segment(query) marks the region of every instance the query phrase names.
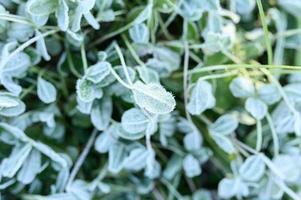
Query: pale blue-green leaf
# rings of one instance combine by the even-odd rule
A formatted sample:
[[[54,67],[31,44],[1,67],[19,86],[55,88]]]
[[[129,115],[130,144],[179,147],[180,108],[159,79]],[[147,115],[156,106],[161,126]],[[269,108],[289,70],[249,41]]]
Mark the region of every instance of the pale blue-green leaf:
[[[243,16],[246,15],[250,14],[254,9],[256,4],[255,0],[235,0],[235,8],[237,13]]]
[[[225,199],[230,199],[233,197],[239,197],[239,198],[248,196],[250,191],[249,190],[248,186],[239,178],[235,178],[226,178],[222,179],[218,185],[218,196]]]
[[[261,86],[260,87],[258,90],[258,94],[260,99],[264,101],[266,104],[271,105],[277,102],[281,99],[281,96],[279,91],[277,87],[273,84],[265,84]]]
[[[198,132],[193,132],[186,134],[184,138],[184,146],[187,151],[196,151],[200,149],[202,144],[202,138]]]
[[[109,147],[109,154],[108,169],[111,173],[115,174],[119,173],[124,166],[124,160],[126,156],[126,153],[124,144],[118,142]]]
[[[75,197],[76,200],[87,200],[92,198],[92,193],[93,192],[89,191],[88,186],[89,186],[85,181],[77,179],[67,188],[68,193],[72,193]]]
[[[145,131],[140,132],[136,133],[130,132],[125,131],[122,127],[122,125],[118,125],[118,129],[116,131],[118,136],[124,139],[131,140],[136,140],[140,139],[145,136]]]
[[[239,173],[242,178],[247,181],[256,182],[257,182],[261,179],[264,174],[265,170],[265,164],[262,159],[261,156],[262,155],[251,155],[253,156],[249,156],[240,167],[239,169]]]
[[[160,83],[159,77],[158,73],[154,70],[150,68],[144,67],[146,66],[140,66],[142,67],[137,67],[137,69],[139,76],[143,82],[147,84],[150,83]]]
[[[301,83],[293,83],[286,85],[284,88],[284,90],[287,95],[290,99],[291,100],[294,102],[301,102],[301,93],[300,86],[301,88]]]
[[[49,15],[47,14],[45,15],[38,16],[36,15],[30,15],[30,17],[32,21],[37,27],[41,27],[45,25],[47,22],[49,18]]]
[[[233,144],[230,139],[226,137],[223,135],[218,134],[218,135],[211,134],[211,135],[213,139],[221,149],[230,154],[232,154],[236,152],[236,150]]]
[[[107,77],[110,73],[111,64],[105,61],[102,61],[95,64],[90,67],[89,67],[85,75],[88,80],[96,84],[99,83]]]
[[[171,74],[171,72],[175,71],[176,70],[180,67],[181,59],[180,55],[176,52],[166,47],[162,46],[155,46],[153,50],[153,53],[154,59],[158,61],[153,64],[155,65],[150,65],[154,70],[158,71],[161,77],[166,77]],[[161,66],[157,66],[158,62]]]
[[[183,161],[183,168],[185,172],[185,175],[190,178],[200,175],[202,171],[200,165],[199,161],[190,154],[186,155]]]
[[[14,81],[12,76],[11,75],[7,75],[3,73],[4,74],[0,77],[1,83],[6,89],[14,95],[17,96],[19,96],[22,91],[22,87],[15,82]]]
[[[275,126],[276,132],[279,134],[285,134],[290,133],[296,131],[294,130],[295,124],[295,116],[290,110],[284,101],[282,101],[274,110],[272,114],[272,118]]]
[[[24,184],[28,184],[32,182],[36,176],[40,171],[41,167],[41,156],[40,152],[34,149],[30,152],[30,153],[28,157],[25,161],[21,169],[18,173],[17,180]]]
[[[0,107],[1,109],[5,108],[9,108],[18,106],[19,104],[19,102],[18,98],[14,96],[9,94],[10,93],[1,92],[0,95]]]
[[[84,17],[87,21],[89,25],[90,24],[94,29],[98,30],[100,27],[99,23],[98,22],[94,17],[91,12],[86,12],[88,13],[84,13]]]
[[[278,0],[278,4],[286,11],[291,14],[299,18],[300,16],[301,18],[301,3],[299,1],[283,0]]]
[[[9,157],[2,160],[1,167],[2,170],[1,173],[4,177],[12,178],[17,172],[21,167],[27,158],[32,148],[31,144],[26,144],[21,147],[16,146],[11,153]]]
[[[19,52],[21,53],[18,53],[9,60],[6,64],[3,69],[3,73],[4,73],[13,77],[20,77],[24,75],[24,74],[31,65],[31,61],[29,55],[23,52]]]
[[[133,21],[132,23],[135,25],[136,24],[140,24],[142,23],[151,17],[152,11],[152,5],[150,4],[148,4],[138,15]]]
[[[150,112],[156,114],[165,114],[169,113],[174,110],[176,103],[174,98],[171,93],[167,92],[161,85],[153,83],[147,84],[143,84],[142,82],[138,81],[134,83],[133,88],[133,92],[135,101],[140,107],[145,109]]]
[[[68,16],[69,9],[68,4],[67,6],[66,0],[61,0],[60,3],[60,4],[56,11],[56,16],[58,25],[62,31],[67,31],[69,24],[69,14]]]
[[[139,148],[133,149],[125,159],[124,162],[124,168],[129,170],[138,171],[144,168],[146,164],[146,160],[148,156],[148,152],[146,148],[145,147],[141,147]]]
[[[46,156],[50,158],[50,159],[58,164],[60,164],[63,168],[67,167],[68,163],[67,162],[61,155],[56,152],[51,148],[47,145],[40,142],[34,142],[33,145],[34,147]]]
[[[149,153],[148,156],[145,169],[144,175],[149,178],[152,179],[158,178],[160,176],[161,168],[160,163],[154,159],[152,155],[151,154],[153,153]]]
[[[36,43],[36,48],[38,53],[39,52],[43,58],[47,61],[51,60],[50,59],[50,57],[47,51],[46,45],[45,42],[44,37],[42,37],[42,35],[37,29],[35,32],[35,36],[38,37],[39,37],[39,38]]]
[[[301,160],[300,156],[296,155],[287,155],[283,154],[274,158],[273,162],[277,170],[281,175],[284,180],[290,183],[297,183],[301,176],[300,160]]]
[[[213,123],[214,124],[209,125],[209,129],[210,133],[214,134],[229,135],[234,132],[236,128],[237,128],[239,123],[236,117],[230,114],[225,114],[221,116]]]
[[[16,127],[6,123],[2,122],[1,121],[0,126],[1,131],[3,131],[7,132],[15,137],[15,138],[24,142],[28,142],[28,138],[22,130]]]
[[[27,12],[32,15],[35,16],[43,16],[48,15],[52,13],[57,9],[59,5],[59,1],[57,0],[31,0],[27,2]]]
[[[136,24],[131,28],[129,30],[129,34],[134,43],[139,43],[143,44],[144,43],[148,43],[149,39],[149,31],[147,27],[144,23],[140,23],[142,24]]]
[[[139,109],[137,108],[131,108],[123,113],[121,120],[121,124],[123,129],[128,132],[132,134],[134,134],[145,131],[147,127],[147,125],[149,121],[148,117]]]
[[[37,115],[40,115],[38,116],[41,122],[45,122],[46,123],[48,127],[55,127],[55,123],[54,114],[53,112],[41,112]]]
[[[91,11],[89,10],[92,10],[95,5],[96,1],[97,0],[81,0],[79,1],[78,2],[78,6],[82,13],[87,13]]]
[[[56,89],[53,85],[53,84],[47,81],[40,77],[39,77],[37,81],[37,94],[40,100],[47,104],[50,103],[54,102],[56,99],[57,93]]]
[[[82,43],[84,39],[84,37],[82,33],[80,32],[78,32],[76,33],[69,30],[67,30],[67,35],[66,35],[67,37],[66,38],[68,42],[77,47],[81,47],[80,46]]]
[[[99,130],[104,131],[102,130],[106,130],[109,125],[111,118],[113,107],[111,98],[107,96],[106,96],[100,100],[95,102],[92,108],[91,113],[91,121],[94,126]]]
[[[210,191],[209,190],[201,189],[193,193],[192,200],[212,200],[212,196]]]
[[[254,95],[255,93],[255,89],[253,83],[249,78],[243,77],[238,77],[234,79],[233,79],[229,87],[233,95],[233,96],[242,98],[246,98]]]
[[[76,88],[77,95],[81,101],[88,103],[89,102],[93,101],[95,98],[94,86],[92,82],[88,80],[82,78],[77,81]]]
[[[173,154],[171,158],[169,160],[166,167],[164,168],[163,175],[167,180],[172,180],[180,171],[182,167],[182,163],[183,159],[179,156],[175,154]]]
[[[267,112],[267,105],[263,101],[258,98],[254,97],[248,97],[245,103],[245,108],[255,119],[260,120],[264,118]]]
[[[86,114],[90,114],[92,109],[93,101],[87,102],[82,101],[78,96],[76,97],[77,103],[77,108],[81,113]]]
[[[110,147],[114,145],[117,141],[116,132],[117,126],[113,124],[106,130],[98,135],[95,141],[95,149],[100,153],[104,153],[108,152]]]
[[[199,79],[196,84],[192,91],[189,101],[187,105],[187,109],[190,113],[194,115],[198,115],[205,111],[206,110],[214,107],[216,103],[216,102],[215,98],[213,94],[213,90],[211,85],[209,82]]]
[[[301,136],[301,115],[300,113],[296,113],[294,116],[295,120],[294,121],[294,127],[295,133],[297,136]]]
[[[29,40],[29,38],[33,36],[34,32],[32,26],[26,24],[18,23],[12,23],[9,30],[8,31],[8,35],[11,40],[16,40],[20,42],[24,42],[28,40]]]

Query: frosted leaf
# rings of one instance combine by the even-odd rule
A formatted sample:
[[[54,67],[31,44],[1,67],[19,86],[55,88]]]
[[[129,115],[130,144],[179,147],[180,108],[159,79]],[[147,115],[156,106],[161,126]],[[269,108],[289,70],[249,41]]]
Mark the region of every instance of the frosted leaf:
[[[196,159],[190,154],[189,154],[184,158],[183,163],[183,168],[185,172],[186,176],[191,178],[197,176],[201,174],[201,169],[200,164],[197,159]]]
[[[142,24],[135,24],[130,30],[129,28],[129,33],[132,40],[136,43],[148,43],[149,39],[149,31],[147,27],[144,23],[140,23]]]
[[[249,189],[247,185],[239,178],[225,178],[223,179],[222,179],[218,186],[218,196],[222,198],[229,199],[236,196],[239,197],[245,197],[249,195]]]
[[[145,131],[147,127],[147,125],[149,121],[148,117],[140,110],[136,108],[132,108],[124,112],[121,119],[121,124],[123,129],[128,132],[134,134]]]
[[[139,147],[141,148],[136,148],[132,150],[129,154],[129,156],[125,158],[124,163],[124,168],[129,170],[138,171],[144,168],[146,164],[146,160],[148,156],[148,152],[146,148],[144,147]]]
[[[241,166],[239,170],[240,175],[244,180],[249,181],[255,182],[259,181],[262,176],[264,175],[265,169],[265,164],[261,158],[261,156],[259,155],[253,155],[249,157],[248,157]]]
[[[266,104],[271,105],[277,102],[281,99],[281,96],[277,87],[273,84],[265,84],[261,86],[258,91],[259,98],[265,102]]]
[[[88,80],[84,79],[79,79],[77,82],[76,87],[76,91],[78,96],[81,101],[86,102],[90,102],[94,100],[95,99],[94,86],[92,82]]]
[[[112,113],[113,106],[112,105],[112,101],[110,97],[105,97],[103,98],[97,102],[95,102],[92,108],[91,113],[91,121],[94,126],[99,130],[105,130],[108,126],[110,122]]]
[[[213,139],[221,149],[222,149],[226,152],[230,154],[232,154],[236,152],[235,148],[233,144],[230,139],[222,135],[213,134],[211,135]]]
[[[113,144],[109,149],[109,158],[108,169],[111,173],[115,174],[119,173],[124,166],[124,160],[126,156],[125,147],[122,143],[115,143],[117,144]]]
[[[243,98],[249,97],[255,94],[255,90],[254,86],[251,80],[245,77],[238,77],[234,79],[233,79],[229,87],[230,87],[231,93],[232,91],[233,96]]]
[[[197,132],[193,132],[186,134],[184,138],[184,145],[186,150],[191,151],[196,151],[200,149],[202,144],[202,139],[199,133]]]
[[[27,10],[31,15],[36,16],[43,16],[48,15],[52,13],[56,10],[59,5],[59,1],[57,0],[30,0],[27,4]]]
[[[245,108],[252,116],[258,120],[260,120],[264,118],[267,112],[267,106],[263,101],[258,98],[253,97],[249,97],[246,102],[245,104]]]
[[[225,114],[223,115],[217,119],[214,123],[209,126],[209,129],[210,133],[214,134],[229,135],[235,131],[235,130],[238,126],[238,121],[233,115],[229,114]]]
[[[207,82],[200,79],[192,90],[192,91],[189,102],[187,105],[187,109],[190,113],[194,115],[198,115],[205,111],[206,110],[214,107],[216,103],[215,97],[213,95],[212,87],[210,83]]]
[[[93,65],[87,69],[87,71],[85,75],[88,80],[96,84],[99,83],[107,77],[110,73],[111,64],[105,61],[101,61],[103,62],[99,62],[94,65]]]
[[[37,83],[37,92],[39,99],[45,103],[51,103],[55,101],[56,100],[57,92],[55,87],[49,82],[40,77],[39,76]]]
[[[166,114],[174,110],[176,103],[174,98],[171,93],[167,92],[161,85],[155,83],[145,84],[139,81],[138,81],[134,83],[133,88],[133,93],[135,101],[139,106],[154,114]]]

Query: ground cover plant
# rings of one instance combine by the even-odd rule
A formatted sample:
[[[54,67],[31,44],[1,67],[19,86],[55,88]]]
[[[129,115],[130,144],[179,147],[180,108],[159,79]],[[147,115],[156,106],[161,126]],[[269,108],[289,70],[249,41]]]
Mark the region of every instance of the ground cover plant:
[[[253,200],[301,199],[301,66],[301,0],[134,0],[0,0],[0,187],[1,199],[48,200],[87,200],[91,199],[120,200],[152,199],[163,200],[179,199],[184,200],[244,199]]]

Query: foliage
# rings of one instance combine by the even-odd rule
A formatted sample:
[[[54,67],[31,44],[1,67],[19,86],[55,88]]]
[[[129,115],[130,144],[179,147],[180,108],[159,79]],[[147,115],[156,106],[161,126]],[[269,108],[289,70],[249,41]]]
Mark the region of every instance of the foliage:
[[[258,200],[275,199],[301,199],[301,70],[301,36],[301,0],[279,0],[147,0],[0,0],[0,193],[0,199],[49,200],[129,199],[188,200],[238,199]]]

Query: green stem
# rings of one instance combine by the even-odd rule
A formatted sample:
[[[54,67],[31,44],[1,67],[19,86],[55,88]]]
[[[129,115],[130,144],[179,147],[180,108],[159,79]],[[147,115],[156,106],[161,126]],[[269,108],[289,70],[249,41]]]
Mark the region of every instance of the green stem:
[[[264,32],[264,36],[267,50],[268,62],[269,65],[271,65],[273,61],[273,57],[271,41],[269,35],[268,27],[267,26],[264,11],[261,0],[256,0],[257,5],[258,7],[260,18]]]

